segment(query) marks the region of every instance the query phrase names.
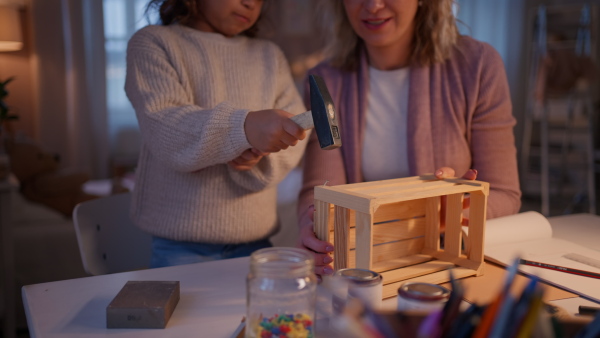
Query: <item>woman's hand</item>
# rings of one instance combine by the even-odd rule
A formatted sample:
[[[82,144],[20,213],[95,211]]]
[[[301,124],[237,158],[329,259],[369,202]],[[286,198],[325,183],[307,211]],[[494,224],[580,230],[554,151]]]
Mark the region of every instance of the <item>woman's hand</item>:
[[[321,275],[330,275],[333,273],[333,269],[330,264],[333,260],[329,253],[333,252],[334,248],[332,244],[328,242],[319,240],[314,233],[314,206],[310,206],[308,210],[299,222],[300,232],[300,242],[299,247],[307,250],[313,253],[315,264],[315,274],[320,278]]]
[[[259,162],[263,157],[268,155],[268,153],[264,153],[254,148],[246,150],[239,156],[233,160],[227,163],[236,170],[245,171],[249,170]]]
[[[447,167],[442,167],[435,171],[435,176],[439,179],[455,177],[455,171],[453,168]],[[464,179],[471,180],[475,180],[477,176],[478,173],[476,169],[470,169],[461,177]]]
[[[435,171],[436,178],[441,179],[455,177],[455,169],[448,167],[443,167]],[[463,217],[461,223],[466,226],[468,225],[468,211],[470,204],[470,199],[468,196],[463,199]],[[441,227],[444,228],[445,226],[445,218],[446,210],[445,206],[446,204],[446,200],[445,196],[442,196],[442,203],[440,213],[440,217]],[[476,179],[478,173],[476,169],[469,169],[462,177],[463,179],[472,180]]]

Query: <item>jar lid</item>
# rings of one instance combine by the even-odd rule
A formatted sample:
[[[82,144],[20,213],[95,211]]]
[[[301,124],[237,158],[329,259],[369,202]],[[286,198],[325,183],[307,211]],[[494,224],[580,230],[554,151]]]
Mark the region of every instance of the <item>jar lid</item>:
[[[379,273],[369,270],[365,269],[351,268],[337,270],[334,276],[340,276],[353,283],[363,286],[381,283],[382,278]]]
[[[410,283],[405,283],[398,289],[398,293],[401,297],[406,298],[417,300],[426,301],[444,301],[448,299],[450,295],[450,291],[446,288],[436,284],[417,282],[408,282]]]

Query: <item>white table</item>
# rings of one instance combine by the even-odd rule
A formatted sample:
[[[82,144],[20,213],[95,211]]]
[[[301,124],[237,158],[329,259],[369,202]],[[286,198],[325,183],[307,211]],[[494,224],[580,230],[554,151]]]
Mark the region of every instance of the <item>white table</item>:
[[[180,337],[231,337],[245,314],[245,279],[249,269],[249,257],[171,267],[113,274],[38,284],[24,286],[22,291],[29,330],[31,337]],[[106,329],[106,308],[112,299],[128,280],[180,280],[180,300],[165,329]],[[325,297],[320,297],[320,310],[317,325],[324,322],[326,315],[332,310],[323,308],[328,305],[322,303]],[[396,309],[396,298],[384,301],[383,309]]]
[[[22,292],[30,333],[32,337],[197,337],[231,337],[245,314],[245,278],[248,272],[249,257],[227,260],[90,277],[24,286]],[[122,287],[128,280],[179,280],[181,289],[181,298],[166,328],[162,329],[106,329],[106,307]],[[598,227],[600,232],[600,217],[587,215],[569,216],[572,223],[580,224],[582,219],[591,220],[590,226]],[[568,312],[575,313],[578,304],[589,304],[585,299],[577,298],[556,304],[568,308]],[[391,298],[383,302],[384,309],[395,309],[397,299]],[[554,228],[553,218],[549,219]],[[569,222],[562,222],[568,227]]]
[[[22,292],[31,337],[204,337],[230,337],[245,314],[245,278],[248,271],[249,257],[227,260],[98,276],[24,286]],[[128,280],[180,280],[180,300],[165,329],[106,329],[106,307]]]

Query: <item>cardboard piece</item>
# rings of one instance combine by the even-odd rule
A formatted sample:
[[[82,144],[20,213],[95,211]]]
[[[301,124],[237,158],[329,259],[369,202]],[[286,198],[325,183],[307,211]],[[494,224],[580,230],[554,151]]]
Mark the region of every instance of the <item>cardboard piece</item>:
[[[179,281],[128,281],[111,302],[108,306],[106,312],[107,328],[165,328],[180,298],[180,285]]]

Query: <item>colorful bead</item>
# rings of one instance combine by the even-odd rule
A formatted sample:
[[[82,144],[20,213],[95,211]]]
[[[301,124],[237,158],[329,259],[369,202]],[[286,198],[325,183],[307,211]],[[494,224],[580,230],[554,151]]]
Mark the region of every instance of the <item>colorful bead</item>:
[[[264,317],[260,320],[255,332],[257,337],[266,338],[313,338],[313,322],[310,316],[299,313],[294,315],[290,314],[276,314],[270,318]]]

